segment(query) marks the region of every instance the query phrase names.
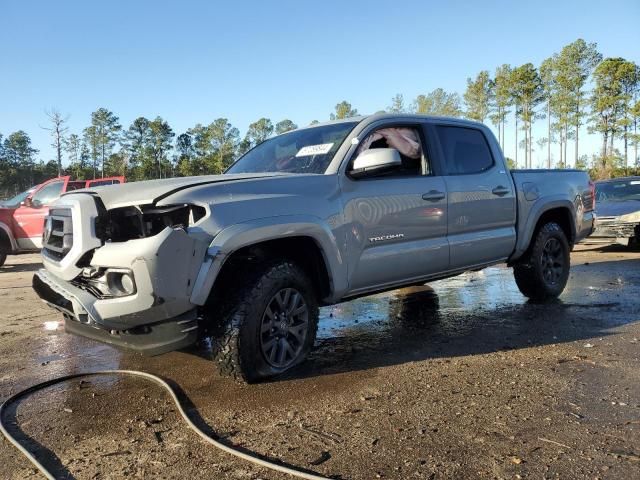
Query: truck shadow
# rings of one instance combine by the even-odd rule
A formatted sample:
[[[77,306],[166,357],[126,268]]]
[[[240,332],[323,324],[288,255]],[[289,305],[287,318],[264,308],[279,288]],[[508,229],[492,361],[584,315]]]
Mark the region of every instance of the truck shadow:
[[[0,268],[0,274],[5,273],[34,272],[44,267],[41,262],[34,262],[32,263],[25,263],[13,264],[9,263],[4,265]]]
[[[427,286],[400,290],[323,309],[319,326],[319,334],[314,350],[307,361],[288,374],[275,380],[294,379],[369,369],[428,359],[448,358],[527,348],[544,345],[579,341],[609,335],[611,328],[640,320],[640,259],[573,266],[571,281],[561,299],[544,303],[529,302],[518,293],[508,268],[496,268],[435,283],[433,287]]]
[[[607,243],[603,244],[580,244],[577,248],[581,251],[593,251],[610,252],[631,253],[640,252],[640,248],[634,245],[628,246],[612,243]]]

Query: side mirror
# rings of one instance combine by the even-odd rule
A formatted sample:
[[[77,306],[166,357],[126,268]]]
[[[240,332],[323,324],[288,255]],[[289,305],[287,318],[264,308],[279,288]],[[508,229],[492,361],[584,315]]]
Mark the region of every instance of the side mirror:
[[[352,169],[349,173],[352,177],[357,178],[378,175],[395,169],[401,167],[402,161],[399,153],[396,149],[390,148],[377,148],[363,151],[354,161]]]

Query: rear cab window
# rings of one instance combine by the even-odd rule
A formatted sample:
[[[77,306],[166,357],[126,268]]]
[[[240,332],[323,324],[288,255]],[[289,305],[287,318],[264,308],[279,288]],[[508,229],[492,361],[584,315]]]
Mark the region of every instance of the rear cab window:
[[[69,181],[67,185],[67,189],[66,191],[68,192],[80,189],[85,188],[85,181]]]
[[[446,125],[437,125],[435,128],[442,151],[445,163],[444,167],[447,175],[459,175],[478,174],[490,170],[495,164],[495,163],[485,136],[480,130],[472,128]]]
[[[87,187],[107,186],[108,185],[120,184],[120,180],[118,179],[102,179],[100,180],[95,180],[87,182]]]

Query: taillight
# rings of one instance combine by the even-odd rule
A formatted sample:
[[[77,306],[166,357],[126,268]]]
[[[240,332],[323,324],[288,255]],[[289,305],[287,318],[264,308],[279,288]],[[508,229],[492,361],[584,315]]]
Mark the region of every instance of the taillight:
[[[596,201],[595,184],[593,181],[589,180],[589,185],[591,193],[592,203],[592,210],[595,210],[596,208]]]

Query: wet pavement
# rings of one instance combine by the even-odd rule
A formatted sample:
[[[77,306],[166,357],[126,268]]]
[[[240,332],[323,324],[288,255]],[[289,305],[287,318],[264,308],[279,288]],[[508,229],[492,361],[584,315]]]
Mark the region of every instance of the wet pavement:
[[[30,277],[39,266],[37,255],[12,257],[0,271],[0,399],[34,383],[65,374],[102,369],[140,369],[169,379],[180,389],[192,415],[211,432],[233,445],[335,478],[352,479],[387,478],[640,478],[640,253],[613,247],[591,249],[581,246],[572,256],[572,272],[568,287],[558,301],[546,304],[529,303],[517,290],[510,268],[495,267],[431,284],[373,296],[322,309],[316,347],[309,360],[282,379],[248,387],[217,375],[206,345],[149,359],[63,333],[58,315],[39,302],[30,288]],[[115,377],[68,382],[27,398],[10,415],[25,440],[61,478],[290,478],[236,460],[205,445],[180,421],[168,397],[155,384]],[[37,478],[37,474],[4,440],[0,444],[0,478]]]

